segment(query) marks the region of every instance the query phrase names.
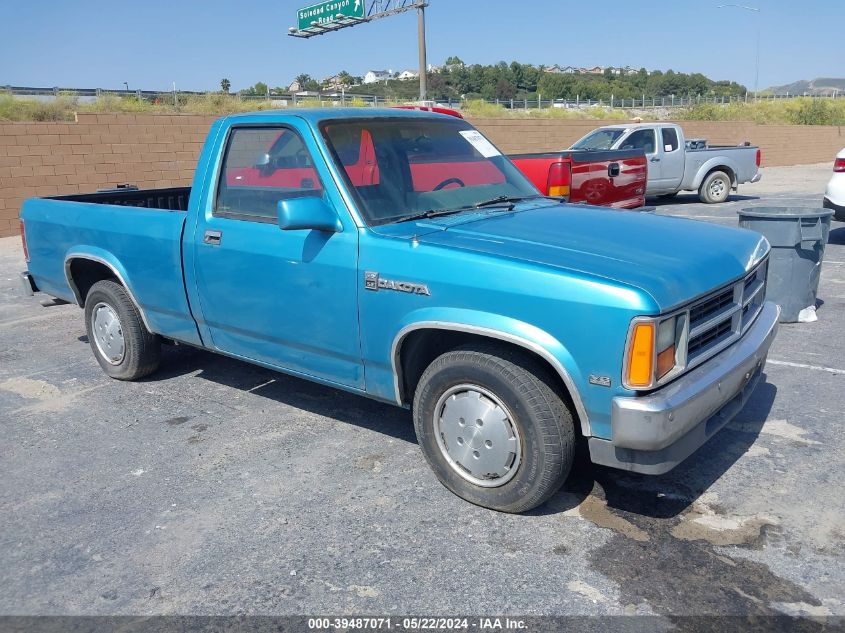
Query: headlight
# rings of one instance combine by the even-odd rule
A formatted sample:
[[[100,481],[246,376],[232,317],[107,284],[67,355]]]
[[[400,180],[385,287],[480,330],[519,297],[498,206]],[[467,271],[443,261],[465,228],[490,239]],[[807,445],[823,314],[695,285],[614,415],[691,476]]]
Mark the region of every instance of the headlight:
[[[629,389],[641,390],[655,388],[683,371],[686,360],[687,317],[686,312],[666,318],[656,318],[641,317],[633,320],[629,333],[623,372],[623,386]]]

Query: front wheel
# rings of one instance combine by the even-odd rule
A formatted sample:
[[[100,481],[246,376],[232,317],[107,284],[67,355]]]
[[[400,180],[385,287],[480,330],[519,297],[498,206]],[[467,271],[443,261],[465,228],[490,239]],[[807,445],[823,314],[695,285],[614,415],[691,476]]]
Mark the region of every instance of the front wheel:
[[[699,197],[702,202],[710,204],[725,202],[730,194],[732,183],[730,177],[725,173],[721,171],[715,171],[706,176],[699,189]]]
[[[161,340],[157,335],[150,333],[144,324],[139,312],[123,286],[113,280],[104,280],[95,283],[87,294],[84,311],[88,338],[95,357],[106,374],[113,378],[121,380],[133,380],[146,376],[157,369],[160,359]]]
[[[415,394],[413,409],[415,428],[420,447],[439,480],[453,493],[474,504],[503,512],[524,512],[542,504],[558,490],[568,476],[574,457],[575,432],[571,413],[550,384],[543,369],[530,358],[518,353],[486,346],[458,348],[435,359],[422,376]]]

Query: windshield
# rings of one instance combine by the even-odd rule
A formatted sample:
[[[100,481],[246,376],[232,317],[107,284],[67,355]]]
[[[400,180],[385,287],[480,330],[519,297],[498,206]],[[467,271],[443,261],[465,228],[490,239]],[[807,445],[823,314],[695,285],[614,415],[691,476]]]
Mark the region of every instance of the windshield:
[[[594,150],[609,150],[624,132],[624,129],[616,128],[609,129],[600,129],[593,132],[584,137],[571,146],[571,149]]]
[[[466,210],[495,198],[514,198],[539,197],[539,192],[491,143],[465,121],[452,118],[377,118],[326,122],[322,127],[322,133],[338,164],[342,166],[349,185],[356,193],[364,220],[371,226],[402,221],[429,211]]]

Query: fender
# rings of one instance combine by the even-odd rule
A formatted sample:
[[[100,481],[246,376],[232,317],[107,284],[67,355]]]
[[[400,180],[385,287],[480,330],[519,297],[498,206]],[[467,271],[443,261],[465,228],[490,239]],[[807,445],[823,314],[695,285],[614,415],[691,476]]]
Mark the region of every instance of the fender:
[[[738,183],[737,181],[739,170],[738,164],[733,160],[725,156],[718,156],[708,160],[699,167],[690,189],[698,190],[706,175],[715,168],[720,167],[727,167],[731,172],[731,179],[732,187],[736,187]]]
[[[535,353],[544,359],[553,367],[568,389],[580,421],[582,433],[586,437],[592,436],[590,421],[577,386],[577,381],[584,382],[574,360],[564,345],[548,333],[530,324],[501,315],[462,309],[427,308],[409,314],[394,337],[391,349],[391,363],[396,401],[401,407],[402,401],[400,386],[402,381],[399,359],[402,343],[410,332],[422,329],[435,329],[471,333],[512,343]]]
[[[123,266],[115,256],[101,248],[90,246],[75,246],[66,253],[64,261],[64,269],[66,281],[73,294],[77,304],[80,308],[84,308],[84,301],[71,275],[70,267],[73,260],[84,259],[97,262],[108,267],[123,286],[140,315],[145,327],[151,332],[157,332],[151,326],[146,314],[137,299],[133,290],[128,276]]]

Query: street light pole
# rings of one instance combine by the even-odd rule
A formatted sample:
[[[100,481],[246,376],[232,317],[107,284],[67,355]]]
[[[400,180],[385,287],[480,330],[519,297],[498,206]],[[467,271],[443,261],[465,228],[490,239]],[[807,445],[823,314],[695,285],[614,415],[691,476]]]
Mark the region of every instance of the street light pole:
[[[425,0],[420,0],[417,5],[418,13],[418,35],[419,57],[419,79],[420,101],[426,100],[427,92],[427,72],[426,49],[425,24]]]
[[[757,99],[759,87],[760,50],[760,22],[758,16],[757,21],[756,44],[755,82],[754,89],[754,94],[755,100]],[[716,7],[719,8],[736,8],[757,13],[758,15],[762,12],[759,8],[746,5],[734,4],[723,4]]]

